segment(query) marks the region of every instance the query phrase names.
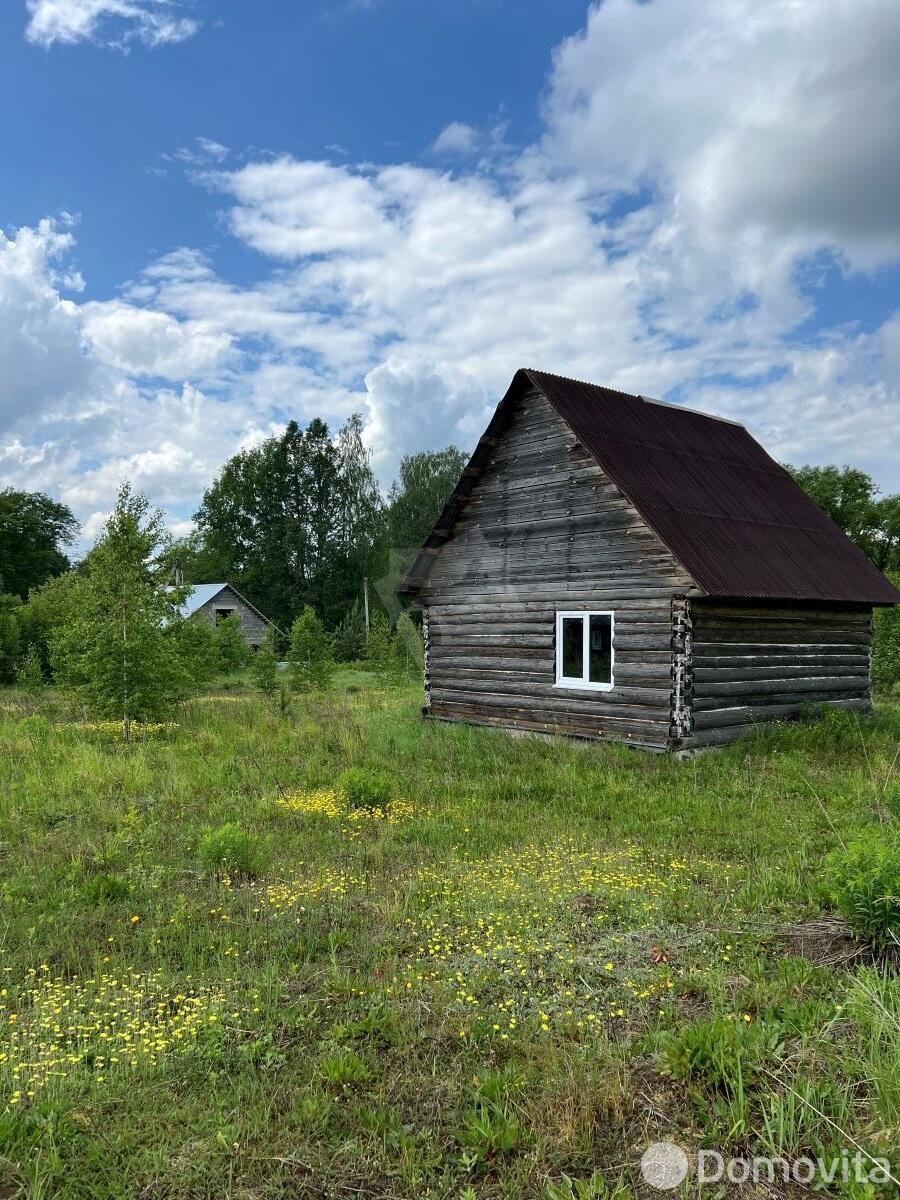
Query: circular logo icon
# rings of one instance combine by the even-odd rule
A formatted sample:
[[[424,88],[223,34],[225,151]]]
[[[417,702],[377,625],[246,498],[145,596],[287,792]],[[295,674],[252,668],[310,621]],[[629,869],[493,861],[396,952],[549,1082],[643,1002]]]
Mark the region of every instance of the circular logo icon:
[[[688,1174],[689,1166],[688,1157],[680,1147],[670,1142],[658,1142],[649,1146],[642,1156],[641,1163],[641,1172],[644,1179],[649,1185],[659,1190],[671,1190],[679,1186]]]

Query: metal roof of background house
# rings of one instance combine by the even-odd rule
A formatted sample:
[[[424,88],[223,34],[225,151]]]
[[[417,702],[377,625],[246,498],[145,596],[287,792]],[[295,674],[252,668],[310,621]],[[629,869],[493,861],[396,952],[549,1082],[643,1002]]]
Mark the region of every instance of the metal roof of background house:
[[[900,594],[865,555],[740,424],[688,409],[543,372],[519,369],[492,419],[454,493],[403,584],[402,592],[414,595],[423,582],[435,550],[447,540],[457,516],[487,463],[515,401],[534,386],[539,389],[581,442],[706,594],[721,598],[839,602],[889,605],[900,602]]]
[[[179,610],[182,617],[188,618],[210,601],[229,584],[222,582],[220,583],[209,583],[194,585]]]
[[[227,582],[216,582],[193,585],[184,602],[179,608],[180,615],[184,618],[188,618],[198,611],[215,598],[222,591],[226,588],[230,589],[241,601],[251,609],[265,622],[280,632],[273,622],[243,595],[238,590],[234,585]]]

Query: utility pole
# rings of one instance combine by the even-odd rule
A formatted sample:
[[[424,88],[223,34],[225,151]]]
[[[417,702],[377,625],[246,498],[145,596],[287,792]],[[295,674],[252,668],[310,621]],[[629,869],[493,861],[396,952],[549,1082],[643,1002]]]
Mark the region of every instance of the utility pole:
[[[366,635],[366,639],[368,640],[370,626],[369,605],[368,582],[368,577],[364,577],[364,612]]]

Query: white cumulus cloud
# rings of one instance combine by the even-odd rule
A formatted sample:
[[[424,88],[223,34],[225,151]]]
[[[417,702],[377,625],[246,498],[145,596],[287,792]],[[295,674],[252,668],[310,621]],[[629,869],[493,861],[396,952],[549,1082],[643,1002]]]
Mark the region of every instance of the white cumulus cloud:
[[[121,47],[137,39],[150,47],[183,41],[195,34],[199,27],[197,20],[184,14],[184,6],[173,0],[27,0],[29,20],[26,30],[27,40],[47,48],[55,43],[71,44],[86,41]]]
[[[164,312],[135,306],[119,301],[87,303],[82,310],[84,331],[87,341],[98,358],[132,376],[155,376],[177,380],[208,374],[226,363],[231,356],[232,340],[227,332],[207,328],[201,323],[183,323]]]
[[[757,229],[775,237],[793,236],[802,245],[833,244],[864,263],[895,258],[900,250],[900,127],[895,117],[900,105],[900,6],[893,0],[671,0],[662,3],[607,0],[590,11],[585,30],[558,47],[546,105],[548,149],[563,163],[607,191],[632,191],[650,185],[671,195],[685,221],[728,239]]]
[[[896,71],[900,10],[892,0],[653,0],[607,0],[588,11],[585,29],[558,47],[544,91],[545,130],[537,144],[447,170],[442,165],[337,163],[277,156],[228,170],[224,146],[195,142],[183,165],[213,190],[227,231],[258,256],[255,278],[233,283],[205,253],[186,245],[149,264],[112,299],[81,303],[71,270],[72,229],[45,223],[0,240],[0,458],[5,476],[59,493],[87,517],[107,511],[119,479],[130,474],[182,523],[225,458],[294,418],[324,417],[334,426],[355,409],[363,411],[379,475],[388,483],[403,453],[455,443],[470,448],[517,366],[530,365],[692,405],[744,421],[774,455],[794,461],[851,462],[870,471],[886,489],[900,488],[895,442],[900,406],[900,304],[832,327],[819,320],[819,295],[802,283],[811,256],[863,277],[900,260]],[[457,129],[443,149],[462,148],[468,136]]]
[[[476,146],[478,139],[478,131],[471,125],[463,122],[453,121],[443,128],[435,140],[432,147],[433,151],[438,154],[457,154],[464,155],[472,152]]]

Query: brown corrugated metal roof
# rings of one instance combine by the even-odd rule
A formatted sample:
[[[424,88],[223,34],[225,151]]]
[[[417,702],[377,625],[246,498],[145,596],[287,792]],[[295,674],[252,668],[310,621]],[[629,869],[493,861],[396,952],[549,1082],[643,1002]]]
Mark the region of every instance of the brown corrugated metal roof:
[[[852,541],[810,499],[783,468],[770,457],[742,425],[676,406],[535,370],[519,370],[455,492],[405,582],[403,591],[413,595],[424,579],[432,555],[444,540],[483,466],[515,400],[532,386],[537,387],[705,593],[720,598],[838,602],[888,605],[900,602],[900,594]]]

